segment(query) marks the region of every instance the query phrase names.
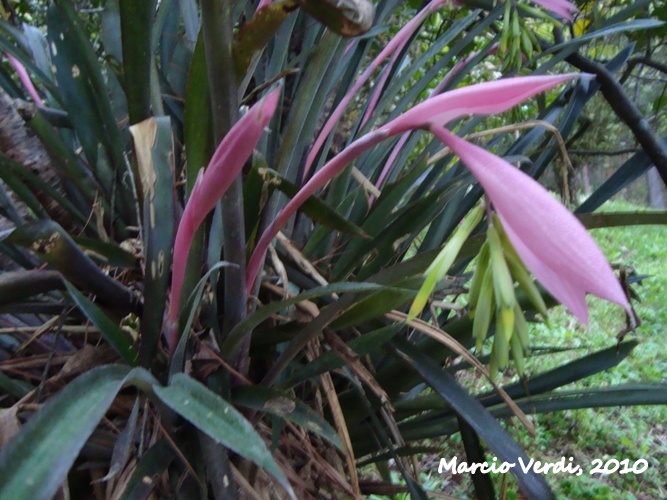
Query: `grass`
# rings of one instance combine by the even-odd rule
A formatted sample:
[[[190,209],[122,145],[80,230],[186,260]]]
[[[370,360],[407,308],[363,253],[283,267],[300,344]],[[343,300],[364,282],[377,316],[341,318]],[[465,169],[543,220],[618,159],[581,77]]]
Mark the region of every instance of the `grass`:
[[[529,416],[537,427],[534,438],[517,425],[508,424],[508,430],[524,448],[529,457],[548,462],[571,456],[583,469],[583,475],[558,474],[545,476],[559,498],[621,499],[644,498],[667,498],[667,405],[576,410]],[[637,274],[647,277],[633,288],[642,300],[633,304],[643,324],[626,338],[637,338],[641,343],[627,359],[614,368],[563,388],[603,387],[615,384],[638,382],[664,382],[667,378],[667,344],[664,339],[664,330],[667,323],[667,305],[663,298],[663,291],[667,289],[667,273],[663,265],[667,260],[667,231],[662,225],[597,229],[591,233],[612,263],[634,267]],[[624,313],[619,307],[590,297],[590,328],[585,330],[562,306],[551,311],[550,326],[533,325],[531,335],[531,345],[576,348],[556,355],[541,356],[528,360],[527,374],[541,372],[583,355],[615,345],[616,335],[625,325]],[[423,457],[428,464],[423,467],[422,478],[425,488],[443,492],[456,498],[473,497],[472,484],[468,476],[438,475],[435,457]],[[649,468],[642,475],[626,474],[591,475],[592,461],[597,458],[605,461],[614,458],[618,460],[629,459],[631,464],[642,457],[649,462]],[[458,456],[460,461],[465,460],[460,438],[456,435],[442,443],[442,459]],[[611,202],[602,207],[600,211],[642,210],[638,207],[622,202]],[[507,478],[506,498],[517,498],[512,476]],[[467,387],[481,388],[486,384],[478,378],[463,381]],[[496,477],[494,485],[501,485],[501,478]]]

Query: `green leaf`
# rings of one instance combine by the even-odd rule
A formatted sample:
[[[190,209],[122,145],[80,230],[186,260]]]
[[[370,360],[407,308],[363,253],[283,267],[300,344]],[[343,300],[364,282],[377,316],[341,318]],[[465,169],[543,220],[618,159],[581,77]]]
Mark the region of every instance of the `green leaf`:
[[[127,363],[134,365],[138,359],[138,354],[134,346],[132,339],[129,334],[117,326],[103,311],[90,301],[69,282],[65,281],[65,285],[70,295],[77,306],[94,325],[98,328],[105,339],[119,354]]]
[[[105,242],[95,238],[81,237],[72,237],[73,241],[81,248],[88,253],[90,257],[100,261],[112,267],[131,269],[137,269],[140,264],[136,256],[124,249],[114,242]]]
[[[83,446],[104,415],[119,391],[133,372],[127,367],[111,365],[94,369],[71,382],[32,417],[15,438],[2,448],[0,455],[0,489],[4,498],[52,498],[63,482]]]
[[[233,351],[243,339],[246,334],[251,331],[263,321],[282,310],[299,302],[328,295],[344,293],[353,293],[369,291],[376,291],[382,288],[380,285],[369,283],[334,283],[325,286],[314,288],[289,299],[268,304],[258,310],[251,315],[232,329],[221,349],[222,353],[228,353]]]
[[[286,382],[279,384],[282,387],[292,387],[309,378],[314,377],[323,373],[332,371],[345,365],[345,361],[333,351],[327,351],[317,358],[311,361],[307,364],[294,370]],[[381,349],[385,343],[391,340],[405,325],[397,322],[370,332],[364,334],[348,342],[348,346],[360,357],[365,356]]]
[[[154,387],[155,393],[164,403],[213,439],[263,468],[273,476],[292,498],[296,497],[287,479],[268,451],[262,439],[249,422],[229,403],[197,381],[183,374],[176,374],[170,380],[170,384],[166,387]]]
[[[646,173],[654,165],[644,150],[642,150],[633,155],[626,161],[599,187],[576,209],[575,213],[579,214],[592,212],[602,205],[606,201],[626,186]]]
[[[186,91],[186,100],[184,116],[184,138],[187,154],[185,166],[186,192],[185,199],[190,194],[194,186],[199,170],[207,166],[213,151],[213,137],[211,104],[203,37],[200,32],[191,60]],[[191,293],[200,277],[205,228],[201,226],[195,234],[188,257],[188,261],[181,296],[186,297]]]
[[[9,394],[13,396],[18,399],[22,398],[27,394],[35,388],[27,383],[22,381],[13,379],[1,372],[0,373],[0,391],[4,394]]]
[[[25,203],[34,211],[38,214],[45,213],[42,207],[34,207],[31,200],[37,201],[34,195],[35,192],[44,192],[52,200],[81,222],[85,224],[87,217],[69,200],[61,195],[50,185],[42,180],[39,176],[3,155],[0,159],[0,176]]]
[[[95,91],[90,80],[89,70],[85,62],[85,52],[94,50],[86,42],[73,34],[81,29],[67,14],[68,7],[58,4],[53,4],[49,7],[47,16],[48,26],[48,38],[52,45],[53,61],[59,89],[65,108],[76,131],[86,156],[91,165],[97,165],[98,142],[105,136],[104,127],[96,101]],[[104,186],[106,190],[111,186]]]
[[[98,57],[79,21],[77,13],[71,0],[61,0],[50,5],[47,12],[47,20],[49,40],[52,45],[53,61],[57,69],[56,74],[62,100],[76,131],[88,162],[98,179],[111,179],[120,185],[127,186],[135,176],[124,156],[123,140],[114,116]],[[115,189],[119,199],[115,205],[120,209],[126,223],[136,223],[136,216],[133,189]],[[98,162],[99,150],[104,150],[105,156],[112,160],[109,167],[105,161]],[[113,191],[113,185],[101,186],[109,196]]]
[[[235,404],[263,412],[269,413],[285,419],[324,438],[333,444],[341,451],[343,450],[339,436],[329,423],[304,403],[281,391],[261,386],[243,386],[234,390],[232,398]]]
[[[71,180],[88,202],[92,203],[99,198],[99,186],[91,179],[81,163],[77,159],[76,155],[67,145],[63,137],[45,118],[42,112],[38,112],[37,108],[33,106],[25,106],[21,111],[22,117],[39,138],[53,160],[61,175],[66,179]],[[110,189],[107,185],[111,178],[111,172],[97,170],[98,180],[103,189]],[[105,211],[109,210],[108,204],[103,204]],[[97,144],[95,144],[95,160],[97,157]],[[83,118],[86,114],[82,114],[79,119]]]
[[[560,391],[535,397],[517,399],[515,401],[522,410],[537,413],[549,413],[557,411],[607,407],[617,407],[637,405],[667,405],[667,384],[653,383],[645,383],[643,384],[625,384],[597,389],[585,389],[569,391]],[[499,405],[489,410],[498,418],[508,417],[511,412],[505,405]]]
[[[176,456],[174,450],[166,440],[162,439],[150,448],[141,458],[134,472],[128,482],[122,495],[121,500],[135,500],[141,498],[147,498],[154,486],[159,475],[169,466]]]
[[[16,303],[30,297],[55,290],[64,288],[63,282],[61,274],[56,271],[30,269],[28,270],[6,271],[0,274],[0,305]]]
[[[14,173],[16,165],[21,168],[8,158],[3,155],[0,158],[0,177],[7,185],[29,209],[35,213],[37,217],[48,219],[48,214],[38,199],[33,191],[19,176]],[[15,223],[21,221],[21,217],[15,212],[13,217]]]
[[[462,417],[457,417],[461,436],[465,451],[467,463],[482,463],[486,461],[484,450],[477,434],[467,422]],[[482,499],[491,499],[496,498],[493,483],[489,474],[473,474],[471,476],[474,486],[477,498]]]
[[[175,351],[171,359],[169,370],[170,377],[171,376],[183,371],[185,360],[185,350],[190,330],[194,321],[196,313],[201,303],[205,287],[209,279],[212,283],[215,276],[216,277],[220,268],[232,265],[225,261],[220,261],[211,266],[202,278],[198,282],[191,293],[181,311],[179,328],[181,335]]]
[[[638,344],[638,340],[629,340],[600,351],[593,353],[520,382],[504,387],[505,392],[512,398],[518,398],[527,395],[538,395],[544,393],[604,371],[616,366],[626,358]],[[486,406],[498,403],[502,400],[495,391],[480,396],[482,403]]]
[[[152,55],[151,46],[151,36],[156,0],[146,0],[139,2],[132,0],[120,0],[121,32],[121,37],[123,49],[124,83],[131,126],[150,117],[150,71]]]
[[[16,30],[8,23],[2,21],[0,24],[0,29],[3,33],[0,37],[0,48],[3,52],[7,52],[14,56],[27,70],[32,75],[33,75],[46,90],[48,94],[53,95],[57,100],[58,96],[57,89],[50,75],[50,70],[47,72],[41,70],[38,63],[33,60],[37,58],[29,49],[26,45],[30,45],[29,35],[25,44],[22,43],[23,34]],[[16,39],[16,44],[12,39]]]
[[[588,355],[534,376],[528,379],[504,386],[503,389],[509,397],[517,400],[526,396],[535,397],[609,369],[615,367],[626,358],[638,344],[637,340],[630,340]],[[406,402],[397,404],[397,420],[410,417],[417,411],[422,411],[431,408],[437,408],[437,411],[425,412],[401,426],[401,430],[415,429],[427,421],[437,420],[441,422],[453,417],[454,413],[451,408],[445,405],[444,411],[442,402],[436,406],[432,396],[428,395],[421,398]],[[494,406],[504,404],[501,397],[493,390],[476,396],[482,405],[488,408]]]
[[[197,37],[200,32],[200,26],[201,24],[199,16],[198,7],[196,0],[178,0],[181,16],[183,21],[185,32],[185,36],[189,48],[193,49],[196,43]]]
[[[407,302],[414,299],[422,282],[422,278],[418,275],[417,277],[407,278],[391,287],[387,287],[360,300],[339,316],[331,323],[331,327],[337,330],[351,327],[381,316],[395,309],[398,309]]]

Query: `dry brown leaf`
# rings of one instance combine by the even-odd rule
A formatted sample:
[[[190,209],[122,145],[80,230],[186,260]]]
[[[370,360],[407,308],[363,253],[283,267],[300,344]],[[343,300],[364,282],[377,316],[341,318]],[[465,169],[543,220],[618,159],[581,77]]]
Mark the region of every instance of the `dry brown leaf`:
[[[350,485],[353,490],[355,498],[360,498],[361,495],[354,454],[348,429],[346,424],[344,415],[337,396],[336,390],[329,372],[320,375],[320,379],[331,410],[336,430],[341,439],[345,453],[344,453],[350,478]],[[316,351],[321,351],[318,338],[314,338],[311,342]]]
[[[279,232],[276,237],[277,240],[291,260],[306,274],[319,284],[325,286],[329,284],[327,280],[321,275],[313,265],[296,247],[283,233]]]

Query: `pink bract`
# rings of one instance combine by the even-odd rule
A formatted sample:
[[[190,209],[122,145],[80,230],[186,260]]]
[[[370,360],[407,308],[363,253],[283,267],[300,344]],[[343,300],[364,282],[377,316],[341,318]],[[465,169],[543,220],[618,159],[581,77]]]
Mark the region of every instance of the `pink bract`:
[[[166,330],[168,343],[171,350],[175,348],[178,335],[178,323],[182,289],[188,255],[195,233],[201,224],[241,171],[245,163],[251,155],[256,144],[274,113],[282,90],[278,87],[253,106],[232,128],[220,143],[205,170],[200,171],[180,222],[175,239],[170,304]]]
[[[337,175],[363,152],[392,136],[420,128],[428,129],[459,156],[481,183],[496,209],[510,239],[526,265],[551,294],[565,305],[584,323],[588,323],[586,292],[622,305],[631,315],[631,308],[619,283],[604,256],[580,222],[535,181],[500,158],[459,138],[444,128],[447,123],[462,116],[471,114],[488,115],[503,112],[537,94],[580,75],[570,75],[517,77],[474,85],[444,93],[416,106],[390,122],[356,140],[321,168],[280,212],[262,235],[248,264],[247,285],[250,291],[258,275],[270,242],[306,199]]]
[[[632,315],[629,303],[619,282],[602,252],[579,220],[536,181],[501,158],[458,137],[442,127],[433,124],[429,130],[455,153],[479,181],[494,207],[510,240],[524,263],[542,285],[583,323],[588,326],[587,292],[622,306]]]
[[[389,137],[409,131],[426,127],[433,123],[443,126],[453,119],[472,114],[488,115],[505,111],[525,100],[558,84],[579,76],[575,74],[568,75],[519,77],[482,83],[440,94],[416,106],[378,129],[363,136],[352,143],[315,173],[296,195],[279,213],[262,235],[258,242],[247,267],[247,288],[251,290],[261,267],[270,242],[309,196],[313,194],[338,174],[362,153]]]

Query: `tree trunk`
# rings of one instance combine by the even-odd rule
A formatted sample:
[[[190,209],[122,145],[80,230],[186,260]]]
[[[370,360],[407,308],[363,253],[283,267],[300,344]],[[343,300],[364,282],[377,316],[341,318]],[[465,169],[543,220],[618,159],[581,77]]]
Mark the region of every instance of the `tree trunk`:
[[[15,101],[0,87],[0,155],[8,158],[19,164],[33,173],[64,197],[65,195],[59,174],[52,164],[48,154],[38,138],[33,135],[18,112]],[[50,217],[67,229],[72,229],[73,223],[72,217],[46,193],[29,186]],[[19,214],[26,221],[34,218],[26,206],[14,193],[10,193]],[[2,226],[6,225],[9,221],[4,220]]]

